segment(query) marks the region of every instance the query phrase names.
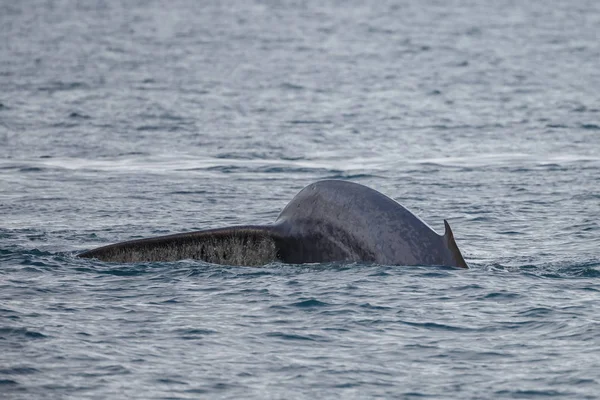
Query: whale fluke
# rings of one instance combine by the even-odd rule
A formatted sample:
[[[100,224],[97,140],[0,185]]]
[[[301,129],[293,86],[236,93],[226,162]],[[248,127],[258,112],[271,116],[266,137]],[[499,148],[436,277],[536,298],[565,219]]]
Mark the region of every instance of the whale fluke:
[[[196,259],[218,264],[237,265],[262,265],[276,261],[295,264],[340,261],[359,261],[393,265],[441,265],[468,268],[455,240],[448,222],[444,219],[445,235],[439,235],[424,222],[407,209],[387,196],[360,184],[336,180],[327,180],[311,184],[298,193],[283,210],[273,225],[249,225],[205,230],[130,241],[105,246],[79,254],[80,257],[93,258],[111,262],[171,261],[185,259]]]
[[[221,228],[163,236],[153,238],[128,241],[102,247],[82,253],[78,257],[101,259],[105,261],[127,263],[150,261],[173,261],[185,259],[196,259],[216,264],[241,265],[263,265],[278,260],[277,249],[274,232],[270,226],[235,226],[233,227]]]

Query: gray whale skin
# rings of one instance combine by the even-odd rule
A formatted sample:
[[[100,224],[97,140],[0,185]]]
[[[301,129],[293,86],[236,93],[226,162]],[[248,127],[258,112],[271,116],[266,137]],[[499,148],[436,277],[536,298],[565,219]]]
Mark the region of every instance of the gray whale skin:
[[[110,262],[172,261],[184,259],[197,259],[216,264],[237,265],[262,265],[276,261],[293,264],[335,262],[365,262],[389,265],[408,265],[468,267],[456,243],[449,223],[445,220],[445,235],[439,235],[418,217],[397,202],[375,190],[359,184],[340,180],[325,180],[311,184],[300,191],[282,211],[272,225],[247,225],[213,229],[128,241],[102,247],[81,253],[78,257],[93,258]]]

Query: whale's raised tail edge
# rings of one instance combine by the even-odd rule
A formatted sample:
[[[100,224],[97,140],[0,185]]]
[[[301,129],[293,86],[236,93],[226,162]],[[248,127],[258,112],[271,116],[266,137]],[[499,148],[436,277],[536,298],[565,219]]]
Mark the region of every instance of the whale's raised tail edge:
[[[453,233],[447,220],[444,220],[445,232],[443,237],[450,251],[452,258],[455,263],[454,267],[455,266],[462,268],[469,268],[461,253],[455,240]]]
[[[108,245],[81,253],[77,257],[98,259],[102,261],[125,263],[161,261],[173,261],[187,259],[195,259],[217,264],[254,266],[267,264],[279,259],[278,252],[277,234],[271,225],[245,225],[213,229],[134,240]]]

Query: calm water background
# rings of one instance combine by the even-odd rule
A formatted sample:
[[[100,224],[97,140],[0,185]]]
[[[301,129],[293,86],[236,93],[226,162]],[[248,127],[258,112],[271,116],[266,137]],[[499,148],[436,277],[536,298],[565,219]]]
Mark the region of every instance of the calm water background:
[[[9,399],[54,398],[274,398],[598,398],[600,391],[600,3],[596,1],[467,1],[345,2],[191,1],[44,1],[0,2],[0,397]],[[467,271],[439,268],[344,264],[294,266],[275,264],[259,268],[218,266],[192,261],[119,265],[74,258],[79,251],[122,240],[236,224],[272,222],[282,208],[303,186],[322,178],[347,179],[373,187],[406,205],[441,233],[447,217],[471,268]]]

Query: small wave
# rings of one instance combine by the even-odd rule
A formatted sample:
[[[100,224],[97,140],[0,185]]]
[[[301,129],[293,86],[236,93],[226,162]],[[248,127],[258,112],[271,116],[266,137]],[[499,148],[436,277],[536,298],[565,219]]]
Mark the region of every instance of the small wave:
[[[44,86],[38,88],[39,91],[46,91],[51,93],[59,91],[69,91],[79,89],[84,89],[89,88],[89,85],[83,82],[70,82],[56,81]]]
[[[315,299],[307,299],[309,300],[299,301],[301,302],[292,303],[291,306],[301,308],[308,308],[319,307],[328,306],[329,304],[320,301]]]
[[[516,293],[502,292],[493,292],[488,294],[487,294],[482,298],[487,300],[491,299],[496,300],[512,300],[520,297],[522,296]]]
[[[588,130],[600,130],[600,125],[594,124],[580,124],[581,128]]]
[[[105,365],[96,367],[88,372],[81,373],[80,376],[85,377],[93,377],[114,376],[119,376],[131,374],[131,371],[127,368],[121,365],[115,364],[111,364],[109,365]]]
[[[104,275],[110,275],[124,277],[128,277],[139,276],[147,274],[152,267],[145,264],[140,265],[125,265],[121,267],[115,268],[106,268],[108,269],[97,268],[95,271],[96,273]]]
[[[39,372],[41,371],[37,369],[32,367],[26,367],[20,366],[22,367],[16,367],[0,369],[0,374],[9,375],[27,375],[34,374]]]
[[[295,125],[328,125],[334,123],[330,120],[304,120],[298,119],[300,120],[292,120],[286,121],[290,124]]]
[[[306,335],[292,334],[281,332],[270,332],[266,334],[267,337],[276,338],[282,339],[288,341],[288,340],[293,341],[315,341],[319,340],[319,337],[315,335]]]
[[[592,260],[588,261],[576,262],[566,264],[562,263],[556,264],[554,263],[545,265],[541,265],[536,268],[528,268],[528,266],[521,267],[529,274],[546,278],[560,279],[575,278],[596,278],[600,277],[600,262],[597,260]]]
[[[40,172],[45,171],[45,168],[37,167],[23,167],[19,169],[19,172],[27,173],[36,172]]]
[[[167,127],[159,125],[143,125],[136,127],[137,132],[138,131],[167,131],[172,127]]]
[[[375,174],[365,173],[354,173],[347,171],[332,171],[331,173],[322,177],[324,179],[333,179],[352,180],[356,181],[360,180],[383,179],[383,177]]]
[[[360,304],[360,307],[364,309],[374,310],[381,311],[392,310],[395,308],[387,306],[373,305],[369,303],[362,303],[364,304]]]
[[[564,392],[552,390],[502,390],[494,392],[494,394],[500,397],[505,398],[505,397],[512,398],[526,398],[528,399],[542,397],[559,397],[564,398],[577,397],[575,393],[569,392]]]
[[[553,310],[548,308],[542,307],[535,307],[530,309],[519,312],[519,316],[520,315],[524,317],[534,317],[532,318],[546,316],[553,313],[555,311]]]
[[[283,89],[298,91],[306,89],[305,88],[304,86],[287,82],[280,84],[280,87]]]
[[[69,118],[75,119],[86,120],[87,120],[92,118],[88,115],[80,113],[74,112],[72,112],[69,114]]]
[[[178,329],[174,332],[183,336],[202,336],[220,333],[217,331],[209,329],[190,328],[188,329]]]
[[[403,321],[399,321],[400,323],[418,328],[421,328],[427,330],[433,330],[452,331],[465,332],[474,330],[473,328],[469,328],[438,323],[430,322],[419,322]]]
[[[43,339],[48,337],[40,332],[34,331],[24,328],[0,327],[0,339],[7,339],[11,337],[20,337],[30,339]]]
[[[188,383],[183,381],[178,380],[169,378],[160,378],[155,381],[160,384],[175,385],[188,385]]]

